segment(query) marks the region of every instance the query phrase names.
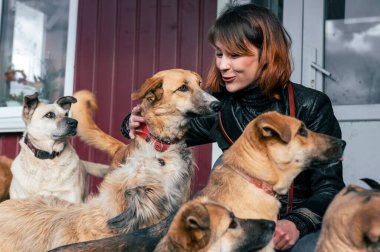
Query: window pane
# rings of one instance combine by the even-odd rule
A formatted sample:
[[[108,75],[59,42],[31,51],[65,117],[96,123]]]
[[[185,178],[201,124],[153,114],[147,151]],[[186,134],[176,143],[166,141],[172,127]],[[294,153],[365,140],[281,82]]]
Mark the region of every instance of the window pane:
[[[376,0],[363,0],[359,1],[355,0],[328,0],[326,4],[325,37],[325,68],[333,74],[333,79],[325,77],[324,84],[324,90],[330,97],[334,105],[355,105],[380,104],[380,29],[380,1]]]
[[[40,93],[39,99],[52,102],[64,94],[64,85],[68,27],[69,0],[3,0],[0,40],[0,69],[1,73],[0,84],[0,106],[20,106],[23,96],[36,92]]]

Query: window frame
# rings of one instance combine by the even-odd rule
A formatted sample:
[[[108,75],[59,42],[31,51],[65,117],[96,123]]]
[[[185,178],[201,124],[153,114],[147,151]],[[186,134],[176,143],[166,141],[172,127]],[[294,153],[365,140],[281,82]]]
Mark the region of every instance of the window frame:
[[[77,26],[78,4],[78,0],[69,0],[69,16],[68,31],[66,55],[65,72],[64,95],[72,95],[74,86],[74,73],[75,59],[76,37]],[[16,106],[14,107],[0,107],[0,133],[17,132],[21,132],[25,130],[25,125],[22,119],[22,106]],[[0,0],[0,28],[1,26],[1,18],[2,14],[3,0]]]

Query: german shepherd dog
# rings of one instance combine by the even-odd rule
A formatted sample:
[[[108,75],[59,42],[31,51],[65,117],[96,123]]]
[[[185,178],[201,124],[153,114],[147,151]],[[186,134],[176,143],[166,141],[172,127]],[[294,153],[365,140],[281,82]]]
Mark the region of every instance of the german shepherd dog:
[[[147,79],[139,89],[132,94],[132,99],[142,99],[142,113],[146,119],[146,125],[139,129],[136,138],[126,145],[106,134],[96,126],[91,116],[92,112],[97,107],[95,97],[88,91],[80,91],[75,94],[78,100],[78,106],[73,106],[73,116],[79,121],[78,134],[82,140],[97,148],[108,152],[112,157],[111,167],[118,167],[123,166],[127,159],[149,152],[153,152],[159,155],[163,152],[170,153],[173,160],[178,160],[177,165],[165,171],[157,170],[135,169],[131,171],[130,186],[140,187],[156,181],[157,186],[165,188],[160,196],[164,200],[148,205],[143,202],[144,198],[141,192],[132,194],[128,209],[121,215],[109,220],[113,227],[121,228],[125,233],[145,226],[149,224],[156,223],[190,198],[190,185],[194,170],[194,165],[191,150],[185,144],[184,138],[190,118],[195,115],[205,115],[213,113],[220,108],[220,102],[200,88],[201,76],[191,71],[180,69],[172,69],[159,72],[152,77]]]
[[[334,252],[338,251],[353,252],[380,252],[380,185],[375,181],[368,179],[362,179],[373,189],[366,189],[360,186],[350,185],[344,188],[334,199],[328,208],[324,217],[320,236],[316,250],[318,252]]]
[[[201,197],[188,202],[182,206],[171,224],[168,232],[153,251],[158,252],[169,252],[192,251],[206,252],[219,251],[239,251],[243,252],[250,251],[256,251],[266,246],[271,239],[274,231],[275,222],[267,220],[261,220],[239,219],[231,211],[220,204]]]
[[[169,199],[166,197],[170,178],[180,180],[173,171],[176,170],[186,162],[190,163],[190,160],[183,160],[181,155],[168,151],[157,153],[150,149],[145,152],[136,152],[133,158],[128,158],[125,165],[108,173],[101,184],[98,195],[88,199],[86,203],[75,204],[53,197],[36,196],[25,199],[11,199],[0,203],[0,225],[1,229],[0,236],[0,251],[4,252],[13,251],[45,251],[66,244],[103,238],[117,235],[125,229],[112,229],[108,227],[107,221],[125,211],[146,221],[134,225],[139,228],[154,224],[165,216],[168,211]],[[172,176],[162,176],[162,174],[175,174]],[[135,185],[135,180],[140,181],[139,185]]]
[[[76,134],[77,124],[77,120],[67,117],[72,104],[76,102],[75,98],[71,96],[65,96],[58,99],[52,104],[47,104],[39,101],[38,97],[38,93],[24,97],[22,118],[25,123],[26,127],[24,134],[19,143],[21,148],[19,153],[13,162],[11,168],[13,178],[10,187],[10,198],[17,199],[29,198],[36,195],[53,196],[75,203],[82,202],[87,195],[87,173],[97,176],[102,177],[109,171],[109,166],[89,162],[81,161],[68,140]]]
[[[223,162],[213,172],[207,185],[199,194],[228,207],[240,218],[251,219],[266,219],[276,221],[280,204],[275,194],[285,194],[288,190],[293,179],[303,170],[308,167],[312,168],[327,167],[341,161],[345,145],[345,141],[329,136],[313,132],[306,128],[304,124],[297,119],[274,112],[268,112],[259,116],[247,125],[243,133],[238,139],[224,154]],[[111,248],[119,250],[148,251],[153,250],[156,241],[166,233],[169,225],[165,223],[128,235],[96,241],[88,242],[83,246],[79,244],[68,246],[63,250],[57,251],[92,251],[96,248],[107,248]],[[268,245],[265,250],[270,251],[274,249]],[[165,221],[170,223],[171,219],[169,218]],[[145,244],[141,243],[144,239]]]

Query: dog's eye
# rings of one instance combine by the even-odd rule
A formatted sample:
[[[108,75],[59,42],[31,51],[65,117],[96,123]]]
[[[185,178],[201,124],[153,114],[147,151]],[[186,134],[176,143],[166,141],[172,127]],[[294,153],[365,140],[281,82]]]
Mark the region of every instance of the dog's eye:
[[[298,134],[305,137],[309,134],[308,133],[306,129],[305,125],[301,125],[301,126],[298,131]]]
[[[184,84],[185,85],[183,85],[177,89],[178,91],[183,92],[187,92],[189,90],[188,86]]]
[[[68,117],[69,115],[69,113],[67,111],[65,114],[65,117]]]
[[[229,224],[229,229],[235,229],[238,225],[238,224],[235,219],[232,219],[230,225]]]
[[[53,112],[48,112],[47,115],[46,113],[44,117],[51,119],[55,119],[56,116],[55,115]]]
[[[165,161],[163,159],[159,158],[158,157],[158,161],[161,166],[164,166],[165,165]]]

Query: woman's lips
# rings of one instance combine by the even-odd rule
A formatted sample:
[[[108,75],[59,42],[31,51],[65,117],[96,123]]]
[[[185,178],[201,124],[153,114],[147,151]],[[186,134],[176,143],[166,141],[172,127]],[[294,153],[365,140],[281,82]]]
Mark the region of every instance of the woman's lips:
[[[230,77],[222,77],[223,81],[227,83],[230,83],[234,81],[236,77],[234,76]]]

